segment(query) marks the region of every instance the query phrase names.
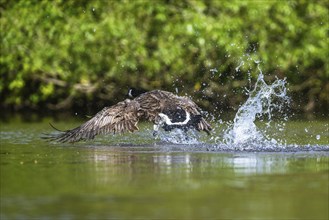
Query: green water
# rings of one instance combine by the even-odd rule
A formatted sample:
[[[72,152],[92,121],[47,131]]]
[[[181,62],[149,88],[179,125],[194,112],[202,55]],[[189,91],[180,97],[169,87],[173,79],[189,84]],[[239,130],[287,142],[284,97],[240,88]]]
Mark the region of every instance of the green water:
[[[242,152],[226,151],[210,152],[201,146],[176,145],[161,143],[152,139],[151,131],[147,129],[147,125],[142,126],[140,133],[102,137],[90,142],[74,144],[60,144],[48,143],[40,139],[40,133],[52,131],[46,122],[32,123],[1,123],[1,159],[0,163],[1,187],[1,219],[328,219],[329,157],[328,136],[328,122],[288,122],[286,130],[281,132],[281,137],[286,139],[287,143],[302,146],[306,145],[310,148],[320,145],[325,147],[323,151],[270,152]],[[56,123],[61,128],[70,128],[76,126],[76,122]],[[202,140],[207,141],[208,136],[200,136]],[[220,133],[220,126],[214,133]]]

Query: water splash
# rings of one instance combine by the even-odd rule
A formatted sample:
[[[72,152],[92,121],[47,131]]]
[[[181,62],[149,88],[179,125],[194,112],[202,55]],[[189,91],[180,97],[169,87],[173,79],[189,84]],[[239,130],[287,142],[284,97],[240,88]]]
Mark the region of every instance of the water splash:
[[[270,145],[277,145],[279,141],[266,135],[266,129],[263,130],[259,129],[255,123],[256,119],[262,119],[266,118],[268,128],[272,120],[272,114],[276,111],[281,111],[288,102],[289,99],[287,95],[286,84],[286,80],[278,79],[269,86],[265,81],[261,70],[253,90],[249,93],[249,97],[245,103],[240,107],[233,121],[233,123],[224,133],[224,143],[235,148],[244,148],[247,146],[251,149],[255,144]]]
[[[186,145],[195,144],[201,144],[201,142],[199,140],[199,135],[196,131],[192,130],[186,131],[188,132],[183,131],[180,129],[175,129],[169,132],[164,132],[160,131],[159,135],[159,139],[164,142],[166,143],[179,144],[188,144]]]

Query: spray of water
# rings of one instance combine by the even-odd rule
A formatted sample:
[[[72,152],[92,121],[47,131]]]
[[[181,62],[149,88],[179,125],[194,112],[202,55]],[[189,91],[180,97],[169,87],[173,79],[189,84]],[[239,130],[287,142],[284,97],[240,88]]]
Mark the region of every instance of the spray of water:
[[[166,132],[162,132],[162,130],[159,134],[159,139],[163,142],[167,143],[180,144],[201,144],[201,142],[199,140],[199,136],[194,130],[190,130],[186,132],[179,129],[174,129],[173,131],[169,132],[169,134]]]
[[[286,86],[286,80],[278,79],[269,86],[264,80],[264,77],[261,70],[253,90],[249,93],[249,97],[245,103],[240,107],[236,114],[232,124],[224,133],[224,143],[231,146],[243,148],[247,146],[252,147],[256,144],[269,145],[277,144],[279,142],[273,138],[267,137],[265,130],[259,129],[255,123],[257,118],[266,118],[268,127],[271,122],[273,112],[279,110],[283,109],[283,105],[287,103],[289,99],[287,95]]]
[[[245,65],[249,65],[251,69],[250,63],[255,63],[259,71],[258,78],[252,90],[248,92],[248,98],[246,101],[238,110],[233,121],[229,123],[228,128],[218,135],[215,134],[209,141],[214,141],[219,146],[224,146],[229,149],[241,149],[243,150],[247,148],[251,150],[255,148],[284,147],[285,142],[278,133],[284,130],[284,123],[272,123],[273,117],[276,113],[281,113],[286,112],[285,108],[289,102],[289,99],[287,95],[286,83],[286,79],[277,79],[271,84],[267,84],[264,79],[264,76],[259,66],[261,61],[254,61],[252,57],[246,54],[247,62],[243,58],[240,62],[237,68],[235,69],[237,73],[240,72],[240,68]],[[168,135],[162,135],[160,139],[166,142],[180,144],[203,144],[198,142],[198,138],[194,135],[182,133],[176,131]],[[210,70],[212,78],[218,72],[216,68],[212,68]],[[281,114],[282,118],[278,121],[284,121],[288,119],[286,115]],[[265,122],[266,120],[265,127],[259,127],[259,121]],[[248,71],[248,78],[251,86],[251,78],[250,71]],[[215,125],[219,124],[223,125],[223,123],[215,121]],[[273,134],[273,128],[279,131]]]

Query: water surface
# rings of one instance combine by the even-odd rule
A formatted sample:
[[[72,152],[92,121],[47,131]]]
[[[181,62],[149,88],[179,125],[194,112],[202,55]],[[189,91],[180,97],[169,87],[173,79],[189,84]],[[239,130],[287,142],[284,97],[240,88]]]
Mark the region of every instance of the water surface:
[[[41,132],[51,132],[50,126],[45,121],[36,123],[26,123],[16,122],[1,124],[0,180],[1,186],[1,219],[157,219],[328,219],[329,155],[327,121],[309,122],[287,122],[287,129],[280,134],[285,139],[289,150],[249,150],[231,148],[206,135],[200,135],[200,143],[186,144],[166,143],[162,140],[154,140],[147,124],[141,126],[141,132],[117,136],[102,136],[93,141],[74,144],[59,144],[46,142],[40,138]],[[76,126],[76,121],[56,123],[59,128],[70,128]],[[216,137],[221,137],[221,125],[214,132]],[[277,139],[281,136],[275,133]],[[225,150],[219,146],[226,146]]]

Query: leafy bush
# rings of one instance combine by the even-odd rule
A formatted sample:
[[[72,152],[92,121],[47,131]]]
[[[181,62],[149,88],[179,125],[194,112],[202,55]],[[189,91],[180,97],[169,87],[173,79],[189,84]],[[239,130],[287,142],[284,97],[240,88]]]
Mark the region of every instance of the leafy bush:
[[[328,1],[194,1],[190,0],[178,1],[127,1],[67,1],[63,0],[49,1],[19,1],[1,0],[1,18],[0,99],[2,108],[15,109],[25,108],[44,109],[56,109],[78,108],[87,106],[95,112],[103,105],[113,104],[123,98],[128,87],[142,87],[146,89],[156,89],[160,88],[174,91],[178,88],[180,95],[185,93],[200,98],[199,103],[207,108],[234,109],[245,99],[244,89],[251,87],[258,73],[256,61],[260,61],[260,67],[270,82],[276,77],[287,77],[295,108],[304,111],[326,111],[329,105],[328,30]]]

